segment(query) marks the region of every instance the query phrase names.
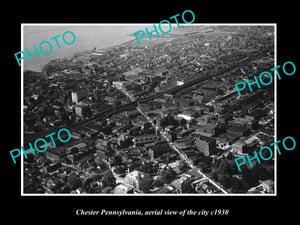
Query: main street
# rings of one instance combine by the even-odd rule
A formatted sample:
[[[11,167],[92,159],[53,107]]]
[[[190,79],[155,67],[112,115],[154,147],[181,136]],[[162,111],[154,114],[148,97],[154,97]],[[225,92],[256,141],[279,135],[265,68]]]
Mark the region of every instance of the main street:
[[[154,126],[157,130],[158,128],[159,133],[167,142],[172,149],[179,154],[179,155],[192,169],[196,168],[196,171],[203,177],[204,177],[209,180],[210,183],[212,184],[223,193],[226,194],[228,194],[228,192],[224,189],[221,187],[221,185],[216,182],[203,173],[199,168],[195,167],[191,161],[187,156],[186,154],[176,147],[176,145],[167,137],[166,132],[162,130],[154,124],[153,120],[149,117],[138,107],[137,106],[137,110],[152,124],[153,128]]]
[[[191,161],[184,152],[177,148],[177,146],[167,137],[167,133],[164,131],[159,127],[155,125],[152,119],[143,112],[139,106],[137,106],[137,110],[148,120],[155,129],[158,129],[158,133],[166,140],[168,144],[173,150],[179,154],[180,158],[181,158],[188,164],[191,169],[196,169],[196,172],[201,176],[205,178],[218,189],[223,193],[225,194],[229,194],[228,193],[225,189],[221,187],[221,185],[216,182],[203,173],[200,169],[200,168],[195,167]],[[127,89],[123,89],[121,90],[119,89],[121,92],[127,96],[128,96],[131,101],[135,101],[134,97],[129,94],[126,90]]]

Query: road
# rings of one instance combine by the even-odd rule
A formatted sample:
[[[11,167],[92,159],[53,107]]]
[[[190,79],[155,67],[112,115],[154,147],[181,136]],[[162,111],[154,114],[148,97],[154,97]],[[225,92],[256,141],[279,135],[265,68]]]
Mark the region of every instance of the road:
[[[199,168],[195,167],[191,161],[187,156],[186,154],[176,147],[176,146],[167,136],[165,131],[162,131],[159,127],[158,130],[162,137],[167,141],[169,145],[174,151],[178,153],[181,158],[193,169],[194,168],[196,168],[197,172],[202,176],[209,180],[210,183],[212,184],[223,193],[225,194],[229,194],[228,193],[225,189],[221,187],[221,185],[216,182],[203,173]],[[153,127],[156,127],[152,119],[145,114],[138,106],[137,109],[150,123],[151,123]]]

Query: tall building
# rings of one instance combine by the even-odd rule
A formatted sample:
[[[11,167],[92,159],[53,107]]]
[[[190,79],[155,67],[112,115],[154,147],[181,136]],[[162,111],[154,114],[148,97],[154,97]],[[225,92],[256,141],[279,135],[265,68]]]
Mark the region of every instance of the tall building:
[[[204,154],[205,156],[209,156],[215,153],[216,149],[216,139],[214,138],[204,136],[200,135],[195,139],[194,143],[198,150]]]
[[[85,90],[80,90],[82,91],[71,92],[72,100],[72,102],[77,104],[79,102],[87,97],[87,91]]]

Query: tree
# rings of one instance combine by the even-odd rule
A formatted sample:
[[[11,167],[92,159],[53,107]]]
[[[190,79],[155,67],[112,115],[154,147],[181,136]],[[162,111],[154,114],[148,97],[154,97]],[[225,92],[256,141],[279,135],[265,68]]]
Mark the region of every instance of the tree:
[[[109,169],[108,171],[104,172],[102,179],[102,182],[104,187],[109,186],[113,187],[116,183],[115,184],[116,179],[113,174]]]
[[[232,152],[229,152],[229,153],[226,158],[229,160],[232,160],[233,159],[233,155]]]
[[[197,168],[198,167],[205,173],[207,173],[209,171],[209,167],[207,163],[202,161],[201,161],[197,164]]]
[[[187,180],[189,181],[185,181],[182,186],[182,193],[192,193],[194,191],[192,185],[191,186],[192,180]]]
[[[72,175],[71,177],[70,175],[69,182],[73,189],[76,189],[82,186],[82,182],[80,176],[78,175]]]
[[[240,181],[240,180],[236,178],[232,178],[232,185],[231,192],[234,193],[245,193],[247,190],[246,191],[243,185],[242,181]]]
[[[114,157],[113,158],[111,161],[111,166],[116,166],[117,165],[118,166],[122,164],[122,158],[118,155],[117,155]]]
[[[162,178],[158,177],[160,178],[155,179],[152,184],[151,186],[154,188],[155,187],[162,187],[164,184],[164,180],[163,182]]]
[[[176,176],[176,172],[170,167],[167,168],[166,166],[165,168],[161,170],[160,174],[159,174],[166,183],[170,183]]]
[[[126,138],[123,142],[121,139],[120,143],[120,147],[121,149],[126,148],[127,148],[133,145],[133,138]]]
[[[173,116],[169,114],[170,115],[168,115],[162,119],[161,120],[160,125],[161,127],[165,127],[169,125],[174,125],[172,126],[177,127],[179,126],[179,122],[176,120],[175,120]]]
[[[243,167],[241,172],[242,174],[242,180],[244,188],[247,190],[250,188],[258,185],[258,180],[254,178],[252,173],[248,168],[248,167],[244,166],[246,167]]]
[[[217,171],[213,169],[210,174],[210,176],[213,180],[218,181],[218,175]]]
[[[262,180],[273,179],[273,174],[263,167],[261,165],[257,164],[251,169],[252,175],[252,176],[258,180]]]
[[[232,180],[230,175],[226,174],[225,175],[221,174],[218,176],[218,181],[226,188],[230,188],[232,185]]]
[[[228,160],[226,158],[222,158],[224,159],[221,159],[221,161],[217,168],[218,173],[221,174],[226,175],[224,174],[228,175],[232,175],[231,167]]]

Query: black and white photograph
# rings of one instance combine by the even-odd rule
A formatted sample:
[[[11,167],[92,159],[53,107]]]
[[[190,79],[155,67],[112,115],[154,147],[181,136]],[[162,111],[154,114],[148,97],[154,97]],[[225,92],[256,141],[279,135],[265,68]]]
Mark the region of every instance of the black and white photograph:
[[[276,152],[261,151],[263,159],[249,159],[254,157],[253,150],[268,146],[275,141],[275,132],[276,104],[274,83],[277,79],[261,73],[274,68],[276,28],[276,24],[181,24],[179,28],[176,24],[161,26],[161,30],[150,24],[95,24],[55,25],[23,24],[23,48],[27,53],[23,62],[23,116],[24,150],[28,142],[38,148],[26,153],[23,163],[23,194],[118,195],[130,194],[157,195],[230,195],[234,194],[267,195],[276,194],[276,164],[274,160]],[[35,140],[57,131],[61,128],[68,129],[71,137],[67,143],[60,142],[55,134],[35,143]],[[148,34],[143,38],[139,39],[134,36],[135,31]],[[239,82],[248,84],[249,88],[236,86]],[[261,80],[262,84],[255,83],[254,74]],[[39,48],[35,53],[34,42]],[[172,30],[166,34],[159,31]],[[52,37],[56,37],[57,45]]]
[[[264,4],[260,2],[197,2],[193,4],[173,1],[169,4],[149,2],[72,2],[40,3],[36,5],[32,2],[5,7],[6,13],[2,14],[3,28],[1,108],[2,120],[2,154],[3,220],[14,223],[19,217],[23,223],[38,224],[44,223],[113,225],[136,224],[201,224],[273,223],[279,221],[297,221],[298,209],[297,181],[299,153],[297,149],[298,124],[299,120],[297,104],[298,95],[297,70],[298,62],[297,5],[287,2]]]

